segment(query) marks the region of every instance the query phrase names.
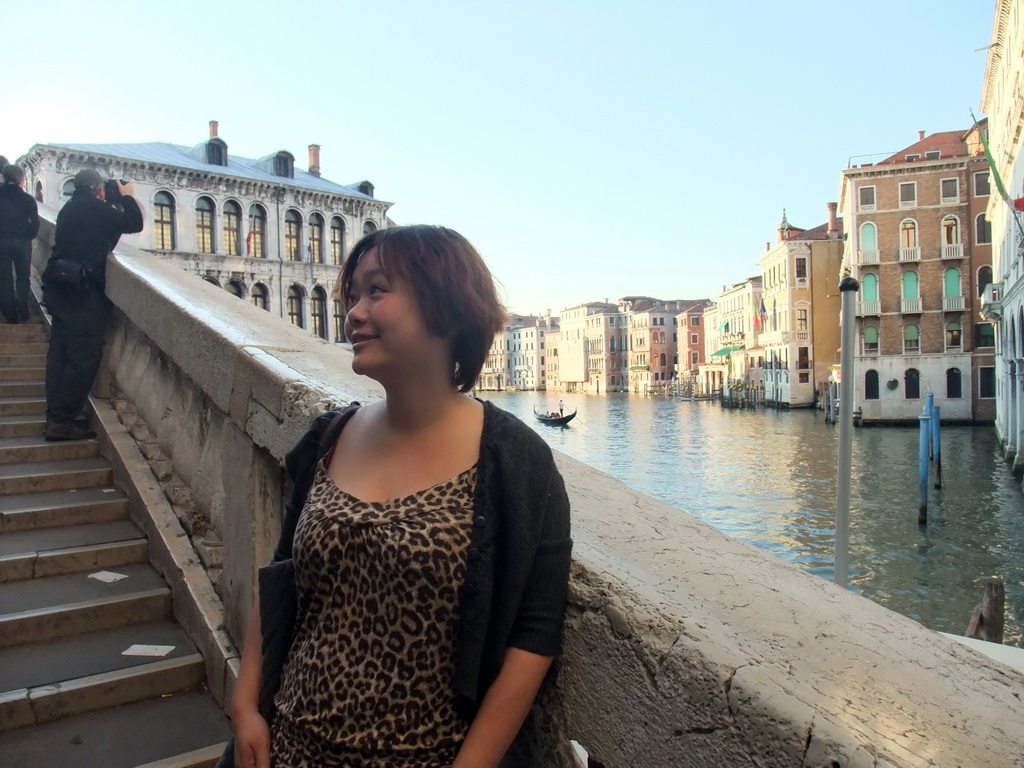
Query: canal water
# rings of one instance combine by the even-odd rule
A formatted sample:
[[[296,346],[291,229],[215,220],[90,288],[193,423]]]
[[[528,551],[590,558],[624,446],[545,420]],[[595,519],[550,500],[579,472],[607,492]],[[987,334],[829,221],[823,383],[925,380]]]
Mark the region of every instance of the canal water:
[[[623,394],[592,396],[561,395],[569,411],[578,409],[578,416],[566,429],[542,425],[532,417],[532,409],[556,411],[560,393],[485,393],[479,394],[530,423],[551,446],[650,495],[823,578],[832,579],[838,430],[817,411],[724,410],[717,403],[680,401]],[[851,512],[849,584],[853,591],[936,630],[962,635],[990,577],[1000,577],[1006,585],[1006,644],[1021,646],[1024,627],[1024,495],[1001,460],[993,427],[942,427],[943,489],[929,488],[929,525],[918,527],[918,428],[860,428],[854,434]]]

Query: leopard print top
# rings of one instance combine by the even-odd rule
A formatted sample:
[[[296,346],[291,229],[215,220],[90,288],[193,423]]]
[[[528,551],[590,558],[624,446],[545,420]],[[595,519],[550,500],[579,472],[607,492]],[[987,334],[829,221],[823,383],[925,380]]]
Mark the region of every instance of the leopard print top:
[[[470,726],[455,710],[454,657],[458,589],[464,581],[476,483],[476,466],[448,481],[407,497],[384,502],[362,502],[335,485],[321,462],[296,529],[294,546],[299,604],[296,634],[275,700],[278,710],[273,726],[272,750],[274,767],[313,766],[428,768],[450,766]]]

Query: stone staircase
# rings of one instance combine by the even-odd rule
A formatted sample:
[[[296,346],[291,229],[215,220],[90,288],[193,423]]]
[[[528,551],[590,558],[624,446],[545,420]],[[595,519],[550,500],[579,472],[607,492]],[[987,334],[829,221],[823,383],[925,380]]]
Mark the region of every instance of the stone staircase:
[[[13,326],[0,323],[0,766],[7,768],[195,768],[214,765],[230,730],[226,717],[206,690],[203,658],[172,615],[171,591],[149,562],[147,540],[129,519],[127,498],[112,485],[111,467],[100,455],[97,440],[51,443],[43,440],[46,331],[38,316],[32,322]],[[134,645],[133,652],[163,655],[124,655]]]

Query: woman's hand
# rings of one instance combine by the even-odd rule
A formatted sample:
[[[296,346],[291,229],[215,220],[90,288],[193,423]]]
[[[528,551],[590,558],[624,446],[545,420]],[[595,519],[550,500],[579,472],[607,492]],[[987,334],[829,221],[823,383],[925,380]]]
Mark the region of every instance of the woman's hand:
[[[233,723],[235,738],[235,768],[270,768],[270,730],[266,720],[255,710],[233,717]]]

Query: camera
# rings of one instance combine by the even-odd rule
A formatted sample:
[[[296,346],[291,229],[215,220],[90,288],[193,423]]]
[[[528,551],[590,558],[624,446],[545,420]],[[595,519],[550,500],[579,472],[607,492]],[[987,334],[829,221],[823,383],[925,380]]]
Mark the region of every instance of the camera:
[[[128,182],[124,179],[116,179],[110,178],[103,181],[104,191],[104,197],[107,202],[116,203],[120,200],[122,196],[118,184],[125,184]]]

